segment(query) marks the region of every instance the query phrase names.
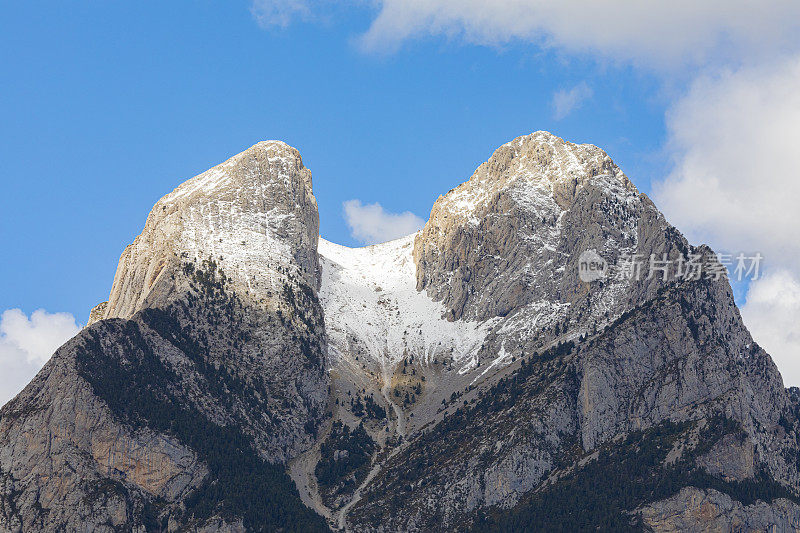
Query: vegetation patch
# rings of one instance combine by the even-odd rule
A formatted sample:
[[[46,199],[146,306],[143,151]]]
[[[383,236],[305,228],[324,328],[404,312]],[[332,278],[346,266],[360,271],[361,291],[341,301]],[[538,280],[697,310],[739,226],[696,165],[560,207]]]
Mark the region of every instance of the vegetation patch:
[[[351,430],[347,425],[335,420],[329,435],[321,447],[321,458],[314,470],[322,493],[328,501],[333,501],[339,495],[351,492],[369,473],[371,458],[376,449],[376,444],[367,433],[362,424]]]
[[[701,489],[713,489],[727,494],[747,506],[758,500],[770,502],[776,498],[796,499],[783,487],[763,473],[752,479],[739,482],[726,482],[714,477],[695,465],[695,459],[708,452],[714,444],[726,434],[739,434],[741,430],[738,424],[718,416],[701,432],[698,446],[686,452],[675,464],[665,465],[665,460],[674,443],[688,433],[694,423],[664,423],[648,430],[631,432],[621,443],[611,443],[601,449],[597,459],[566,475],[554,484],[525,498],[510,510],[493,510],[486,513],[479,513],[471,531],[643,531],[643,525],[629,512],[648,503],[669,498],[685,487],[691,486]]]
[[[246,529],[253,531],[326,531],[325,521],[303,505],[292,481],[281,466],[265,462],[253,448],[248,438],[236,427],[218,425],[176,395],[173,388],[179,385],[180,379],[153,351],[143,337],[137,323],[132,321],[117,321],[114,325],[119,331],[116,340],[122,355],[104,353],[97,330],[88,330],[85,346],[76,357],[77,370],[91,385],[96,395],[104,401],[118,418],[134,427],[146,426],[158,432],[171,435],[193,450],[210,471],[207,480],[186,499],[184,512],[174,510],[186,521],[201,522],[215,515],[232,520],[242,518]],[[168,516],[162,516],[160,527],[165,529]]]

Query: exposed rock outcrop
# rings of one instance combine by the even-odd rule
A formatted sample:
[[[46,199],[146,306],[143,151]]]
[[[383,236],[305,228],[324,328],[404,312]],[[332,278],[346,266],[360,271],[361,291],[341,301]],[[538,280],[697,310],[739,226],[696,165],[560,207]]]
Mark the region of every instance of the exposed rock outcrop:
[[[122,254],[109,298],[101,318],[129,318],[142,309],[163,306],[182,294],[183,288],[177,278],[183,263],[190,262],[197,264],[212,257],[229,278],[234,290],[264,303],[281,290],[288,274],[316,290],[319,285],[319,270],[316,250],[319,228],[317,205],[313,195],[311,173],[304,166],[298,150],[278,141],[266,141],[258,144],[184,183],[160,200],[153,208],[142,232]]]
[[[746,506],[727,495],[714,490],[700,490],[693,487],[687,487],[671,498],[648,506],[638,511],[645,525],[654,530],[667,533],[689,531],[733,531],[752,532],[795,531],[800,530],[800,506],[785,499],[776,500],[770,505],[760,501]]]
[[[664,233],[669,227],[648,198],[640,193],[604,151],[592,145],[574,145],[546,132],[538,132],[514,140],[498,149],[487,162],[480,166],[469,180],[438,199],[432,209],[430,218],[415,242],[414,257],[417,264],[417,287],[446,304],[452,318],[488,318],[508,315],[531,303],[568,304],[586,296],[588,287],[578,279],[577,261],[582,251],[595,250],[609,263],[616,264],[622,255],[638,253],[646,257],[653,253],[674,255],[675,250],[685,248],[685,240],[676,232]],[[608,280],[605,285],[592,287],[593,296],[611,307],[610,312],[639,303],[651,293],[654,283],[641,284],[634,294],[624,294],[626,287]]]

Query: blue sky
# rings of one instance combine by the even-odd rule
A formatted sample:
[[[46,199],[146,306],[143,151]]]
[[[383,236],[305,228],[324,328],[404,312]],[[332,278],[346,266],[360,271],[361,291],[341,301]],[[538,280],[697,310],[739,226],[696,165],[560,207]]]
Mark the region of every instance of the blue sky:
[[[281,139],[298,148],[312,172],[324,238],[352,246],[369,238],[347,226],[343,207],[379,203],[387,213],[410,212],[425,220],[436,197],[464,181],[501,143],[543,128],[573,142],[589,142],[604,148],[631,178],[694,243],[709,242],[717,251],[763,251],[768,266],[764,281],[735,288],[746,323],[792,383],[800,384],[800,241],[796,237],[800,188],[795,159],[800,138],[800,4],[795,0],[770,0],[763,5],[744,0],[639,4],[623,0],[546,2],[541,0],[314,0],[0,2],[0,247],[4,258],[0,265],[0,374],[7,374],[14,358],[24,358],[28,376],[87,318],[90,307],[107,298],[120,253],[139,233],[152,204],[179,184],[263,139]],[[52,338],[52,346],[31,348],[30,338]]]
[[[313,173],[323,236],[338,243],[355,245],[342,214],[343,201],[379,202],[388,211],[410,211],[426,219],[435,198],[466,179],[500,145],[517,136],[544,128],[574,142],[590,142],[604,147],[642,190],[649,191],[650,176],[663,174],[664,101],[654,80],[629,68],[604,68],[585,58],[571,58],[518,43],[495,48],[432,39],[412,45],[393,55],[363,53],[352,38],[369,27],[370,10],[354,10],[345,20],[267,29],[258,26],[247,2],[101,2],[61,4],[32,2],[7,4],[0,22],[0,45],[4,78],[0,108],[0,169],[3,190],[1,236],[4,254],[0,308],[49,309],[71,312],[81,321],[95,303],[106,299],[120,252],[139,232],[152,205],[176,185],[263,139],[281,139],[298,148]],[[589,82],[593,95],[559,121],[554,114],[553,94]]]

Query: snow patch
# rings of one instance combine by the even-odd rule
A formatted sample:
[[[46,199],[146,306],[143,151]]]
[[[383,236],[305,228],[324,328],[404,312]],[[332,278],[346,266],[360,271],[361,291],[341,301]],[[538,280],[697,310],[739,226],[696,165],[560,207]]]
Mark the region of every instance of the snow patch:
[[[348,358],[348,354],[364,353],[390,375],[395,365],[405,357],[413,355],[426,365],[435,359],[452,359],[455,364],[468,363],[474,359],[495,319],[483,322],[449,321],[444,318],[446,308],[439,302],[434,302],[425,292],[416,290],[416,268],[412,255],[416,233],[390,242],[361,248],[350,248],[319,239],[319,250],[322,275],[320,297],[324,310],[332,356]]]

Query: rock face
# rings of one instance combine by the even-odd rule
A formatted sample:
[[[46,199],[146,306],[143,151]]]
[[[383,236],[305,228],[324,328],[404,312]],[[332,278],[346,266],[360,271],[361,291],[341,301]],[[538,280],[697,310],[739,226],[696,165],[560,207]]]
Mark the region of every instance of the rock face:
[[[675,496],[667,500],[640,510],[644,523],[653,530],[666,532],[697,531],[796,531],[800,529],[800,508],[791,502],[781,499],[776,500],[770,505],[760,501],[746,506],[724,494],[714,490],[705,491],[690,487],[682,490]]]
[[[319,227],[317,204],[312,192],[311,172],[304,167],[298,151],[277,140],[259,143],[204,173],[184,183],[157,203],[148,217],[143,232],[122,253],[109,300],[102,311],[94,314],[99,318],[129,318],[141,309],[161,306],[180,296],[182,289],[175,278],[183,263],[189,261],[197,264],[212,257],[229,278],[233,289],[262,302],[281,290],[286,276],[290,276],[316,290],[319,285],[319,269],[316,251]]]
[[[542,131],[503,145],[467,182],[439,198],[424,229],[408,238],[355,250],[318,239],[318,216],[309,173],[296,150],[278,142],[263,142],[184,184],[155,204],[141,235],[123,253],[108,301],[91,310],[90,325],[55,354],[31,384],[0,411],[0,530],[188,530],[213,531],[338,529],[351,531],[692,530],[788,530],[800,528],[800,391],[785,389],[775,365],[744,328],[726,278],[682,279],[675,265],[692,256],[707,273],[721,268],[712,249],[691,246],[599,147],[569,143]],[[587,259],[606,263],[602,276],[581,275]],[[650,256],[674,265],[664,273]]]
[[[576,484],[593,482],[579,478],[584,462],[596,460],[596,453],[628,434],[668,423],[702,423],[717,417],[730,421],[731,427],[700,440],[691,438],[689,430],[675,430],[655,468],[661,468],[671,447],[676,448],[671,460],[684,459],[671,483],[690,482],[688,473],[703,468],[722,483],[755,479],[758,471],[777,481],[792,495],[798,486],[796,436],[788,437],[778,421],[790,411],[778,372],[767,355],[757,347],[742,326],[726,282],[699,281],[665,287],[657,296],[574,349],[553,348],[543,354],[524,357],[520,368],[513,368],[489,389],[470,397],[431,431],[406,446],[388,462],[384,472],[371,483],[350,515],[357,530],[380,529],[379,523],[391,530],[427,530],[439,524],[455,529],[479,509],[493,506],[513,510],[522,516],[513,528],[558,523],[534,514],[536,520],[527,521],[525,495],[574,474]],[[491,530],[511,527],[507,521],[492,522]],[[395,499],[407,502],[400,513],[391,506]],[[712,483],[707,478],[694,473],[694,482]],[[622,456],[625,460],[634,452],[626,451]]]
[[[616,263],[621,255],[636,252],[644,255],[670,253],[686,244],[676,231],[664,236],[667,224],[646,196],[642,195],[606,154],[596,146],[571,144],[546,132],[538,132],[515,140],[498,149],[487,162],[480,166],[469,180],[436,201],[429,220],[415,242],[414,256],[417,263],[417,288],[446,303],[451,317],[484,319],[508,315],[534,302],[541,305],[568,304],[586,307],[578,300],[586,296],[587,288],[578,278],[577,258],[586,250],[595,250],[610,263]],[[647,284],[629,295],[622,284],[606,283],[595,299],[609,305],[611,313],[642,301],[650,288]]]
[[[316,252],[318,217],[309,174],[296,151],[283,143],[263,142],[184,184],[155,204],[141,235],[123,253],[108,302],[92,310],[92,324],[59,350],[34,381],[0,412],[0,474],[3,502],[0,523],[11,530],[176,529],[187,527],[233,530],[288,520],[318,529],[324,522],[303,507],[281,465],[311,445],[324,416],[327,399],[324,324],[317,294],[320,278]]]

